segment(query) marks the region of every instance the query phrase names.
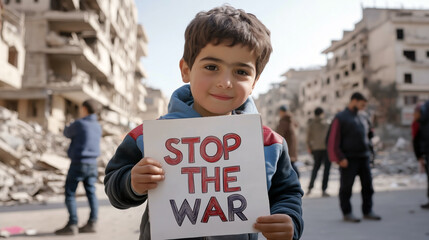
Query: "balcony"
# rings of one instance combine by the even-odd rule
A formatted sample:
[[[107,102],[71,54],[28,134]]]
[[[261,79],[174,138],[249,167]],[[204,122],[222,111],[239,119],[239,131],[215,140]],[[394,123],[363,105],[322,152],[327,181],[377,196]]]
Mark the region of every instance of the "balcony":
[[[402,24],[406,23],[417,24],[422,24],[420,23],[428,24],[429,22],[429,18],[424,16],[414,15],[413,14],[405,16],[399,16],[395,14],[392,14],[391,17],[392,22],[396,23],[400,23]]]
[[[98,21],[98,15],[92,12],[75,11],[67,12],[53,11],[49,11],[44,13],[44,17],[48,20],[51,30],[59,32],[78,32],[91,30],[94,31],[99,31],[100,27]]]
[[[136,76],[139,78],[147,78],[147,74],[143,66],[140,62],[137,62],[136,64],[136,68],[135,73],[136,71]]]
[[[60,36],[54,32],[50,32],[47,36],[47,47],[43,50],[46,54],[62,58],[68,58],[74,60],[80,68],[89,73],[93,73],[97,77],[108,78],[110,75],[110,65],[108,53],[105,47],[101,45],[95,37],[88,43],[83,39],[78,38],[76,34],[72,32],[71,37]]]
[[[407,92],[429,92],[429,85],[427,84],[405,84],[401,83],[403,84],[397,84],[397,89],[398,91]]]
[[[404,42],[407,44],[414,46],[429,46],[429,38],[425,37],[427,36],[410,35],[406,35],[405,38]]]
[[[53,74],[49,77],[50,80],[47,86],[54,93],[62,96],[74,102],[81,103],[84,99],[92,98],[96,100],[104,105],[109,105],[109,100],[105,95],[103,90],[98,83],[94,80],[90,78],[88,74],[81,70],[77,70],[75,74],[68,76],[57,74]]]
[[[22,76],[18,69],[12,65],[6,62],[1,62],[4,59],[1,59],[0,64],[1,65],[0,70],[0,88],[9,89],[20,89],[22,85]]]

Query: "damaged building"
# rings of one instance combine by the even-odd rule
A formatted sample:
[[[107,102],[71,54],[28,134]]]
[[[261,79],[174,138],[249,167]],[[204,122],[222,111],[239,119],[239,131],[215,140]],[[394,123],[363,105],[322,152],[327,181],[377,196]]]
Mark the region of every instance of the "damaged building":
[[[101,155],[98,159],[99,182],[103,181],[105,167],[125,134],[130,129],[142,123],[144,119],[154,119],[166,113],[167,100],[160,91],[146,86],[142,81],[147,75],[139,59],[146,56],[148,40],[143,26],[137,23],[137,11],[133,0],[37,0],[0,0],[0,204],[11,205],[36,201],[41,202],[45,201],[51,196],[62,194],[64,190],[64,182],[70,162],[66,153],[71,140],[64,137],[62,131],[65,125],[79,117],[79,108],[83,101],[89,98],[95,99],[104,106],[99,118],[103,129],[103,137],[101,141]]]
[[[299,90],[293,90],[299,94],[298,98],[299,104],[294,113],[300,124],[300,130],[303,131],[307,120],[313,117],[313,111],[318,106],[323,107],[328,118],[332,118],[337,112],[343,110],[349,101],[352,93],[359,90],[369,98],[368,112],[370,113],[382,139],[391,138],[395,139],[400,136],[409,136],[409,126],[412,122],[414,109],[417,104],[429,99],[429,10],[363,8],[362,13],[362,18],[351,31],[344,31],[342,39],[333,41],[322,53],[326,55],[327,61],[325,66],[311,75],[302,75],[312,69],[290,70],[289,72],[302,72],[293,76],[285,76],[286,80],[274,87],[281,88],[288,88],[286,82],[290,79],[300,83]],[[287,99],[278,98],[273,102],[275,106],[266,101],[267,97],[263,95],[258,104],[260,112],[265,112],[260,108],[276,108],[281,104],[288,101],[292,103],[296,102],[295,95],[284,95]],[[286,90],[275,90],[280,93]]]
[[[34,122],[51,132],[59,133],[69,121],[78,117],[78,108],[85,99],[92,98],[101,103],[104,107],[100,117],[105,131],[116,129],[111,126],[119,126],[123,129],[129,129],[141,123],[143,119],[143,114],[147,109],[145,102],[147,91],[141,80],[147,76],[139,59],[147,54],[147,38],[143,26],[137,23],[137,11],[133,0],[113,0],[109,1],[95,0],[37,0],[8,1],[2,0],[4,9],[0,45],[0,70],[0,105],[18,113],[18,118],[26,122]]]

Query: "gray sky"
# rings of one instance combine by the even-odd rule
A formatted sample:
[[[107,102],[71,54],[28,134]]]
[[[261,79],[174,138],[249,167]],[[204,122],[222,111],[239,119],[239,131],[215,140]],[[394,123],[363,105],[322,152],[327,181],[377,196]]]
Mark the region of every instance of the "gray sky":
[[[141,59],[141,61],[149,77],[144,80],[150,87],[161,89],[168,98],[173,91],[182,85],[179,67],[179,61],[183,53],[184,39],[183,35],[187,25],[199,11],[205,11],[217,6],[227,3],[236,8],[240,8],[255,15],[270,29],[273,48],[273,53],[258,82],[253,93],[254,98],[261,93],[265,93],[269,88],[271,83],[278,82],[285,79],[279,76],[291,68],[305,68],[313,66],[324,65],[326,61],[325,55],[320,53],[330,45],[331,40],[341,39],[343,30],[352,30],[355,24],[360,20],[362,15],[361,6],[367,7],[396,8],[421,8],[429,9],[429,0],[288,0],[174,0],[135,0],[138,11],[138,22],[144,26],[149,40],[148,47],[148,56]]]

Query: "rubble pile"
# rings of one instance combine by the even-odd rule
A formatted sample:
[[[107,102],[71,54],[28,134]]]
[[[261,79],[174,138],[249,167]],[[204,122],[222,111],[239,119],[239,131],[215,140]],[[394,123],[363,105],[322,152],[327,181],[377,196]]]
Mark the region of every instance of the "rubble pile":
[[[66,138],[62,135],[45,132],[41,126],[35,123],[27,123],[18,119],[17,113],[0,107],[0,204],[5,205],[9,205],[18,203],[41,202],[45,201],[47,197],[63,193],[65,180],[70,161],[67,156],[67,149],[70,143],[70,139]],[[102,181],[105,167],[121,140],[120,136],[110,136],[102,137],[101,146],[102,155],[98,158],[99,170],[99,180]]]

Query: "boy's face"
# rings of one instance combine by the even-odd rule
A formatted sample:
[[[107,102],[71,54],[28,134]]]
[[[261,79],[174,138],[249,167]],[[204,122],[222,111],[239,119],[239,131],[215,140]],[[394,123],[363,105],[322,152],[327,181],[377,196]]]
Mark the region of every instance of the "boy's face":
[[[256,58],[248,48],[241,45],[237,45],[230,47],[222,43],[218,45],[209,44],[203,48],[196,58],[191,70],[183,59],[180,61],[180,65],[183,82],[191,84],[191,91],[194,98],[194,109],[203,116],[207,116],[230,115],[232,111],[242,105],[251,93],[258,79],[256,76]]]

